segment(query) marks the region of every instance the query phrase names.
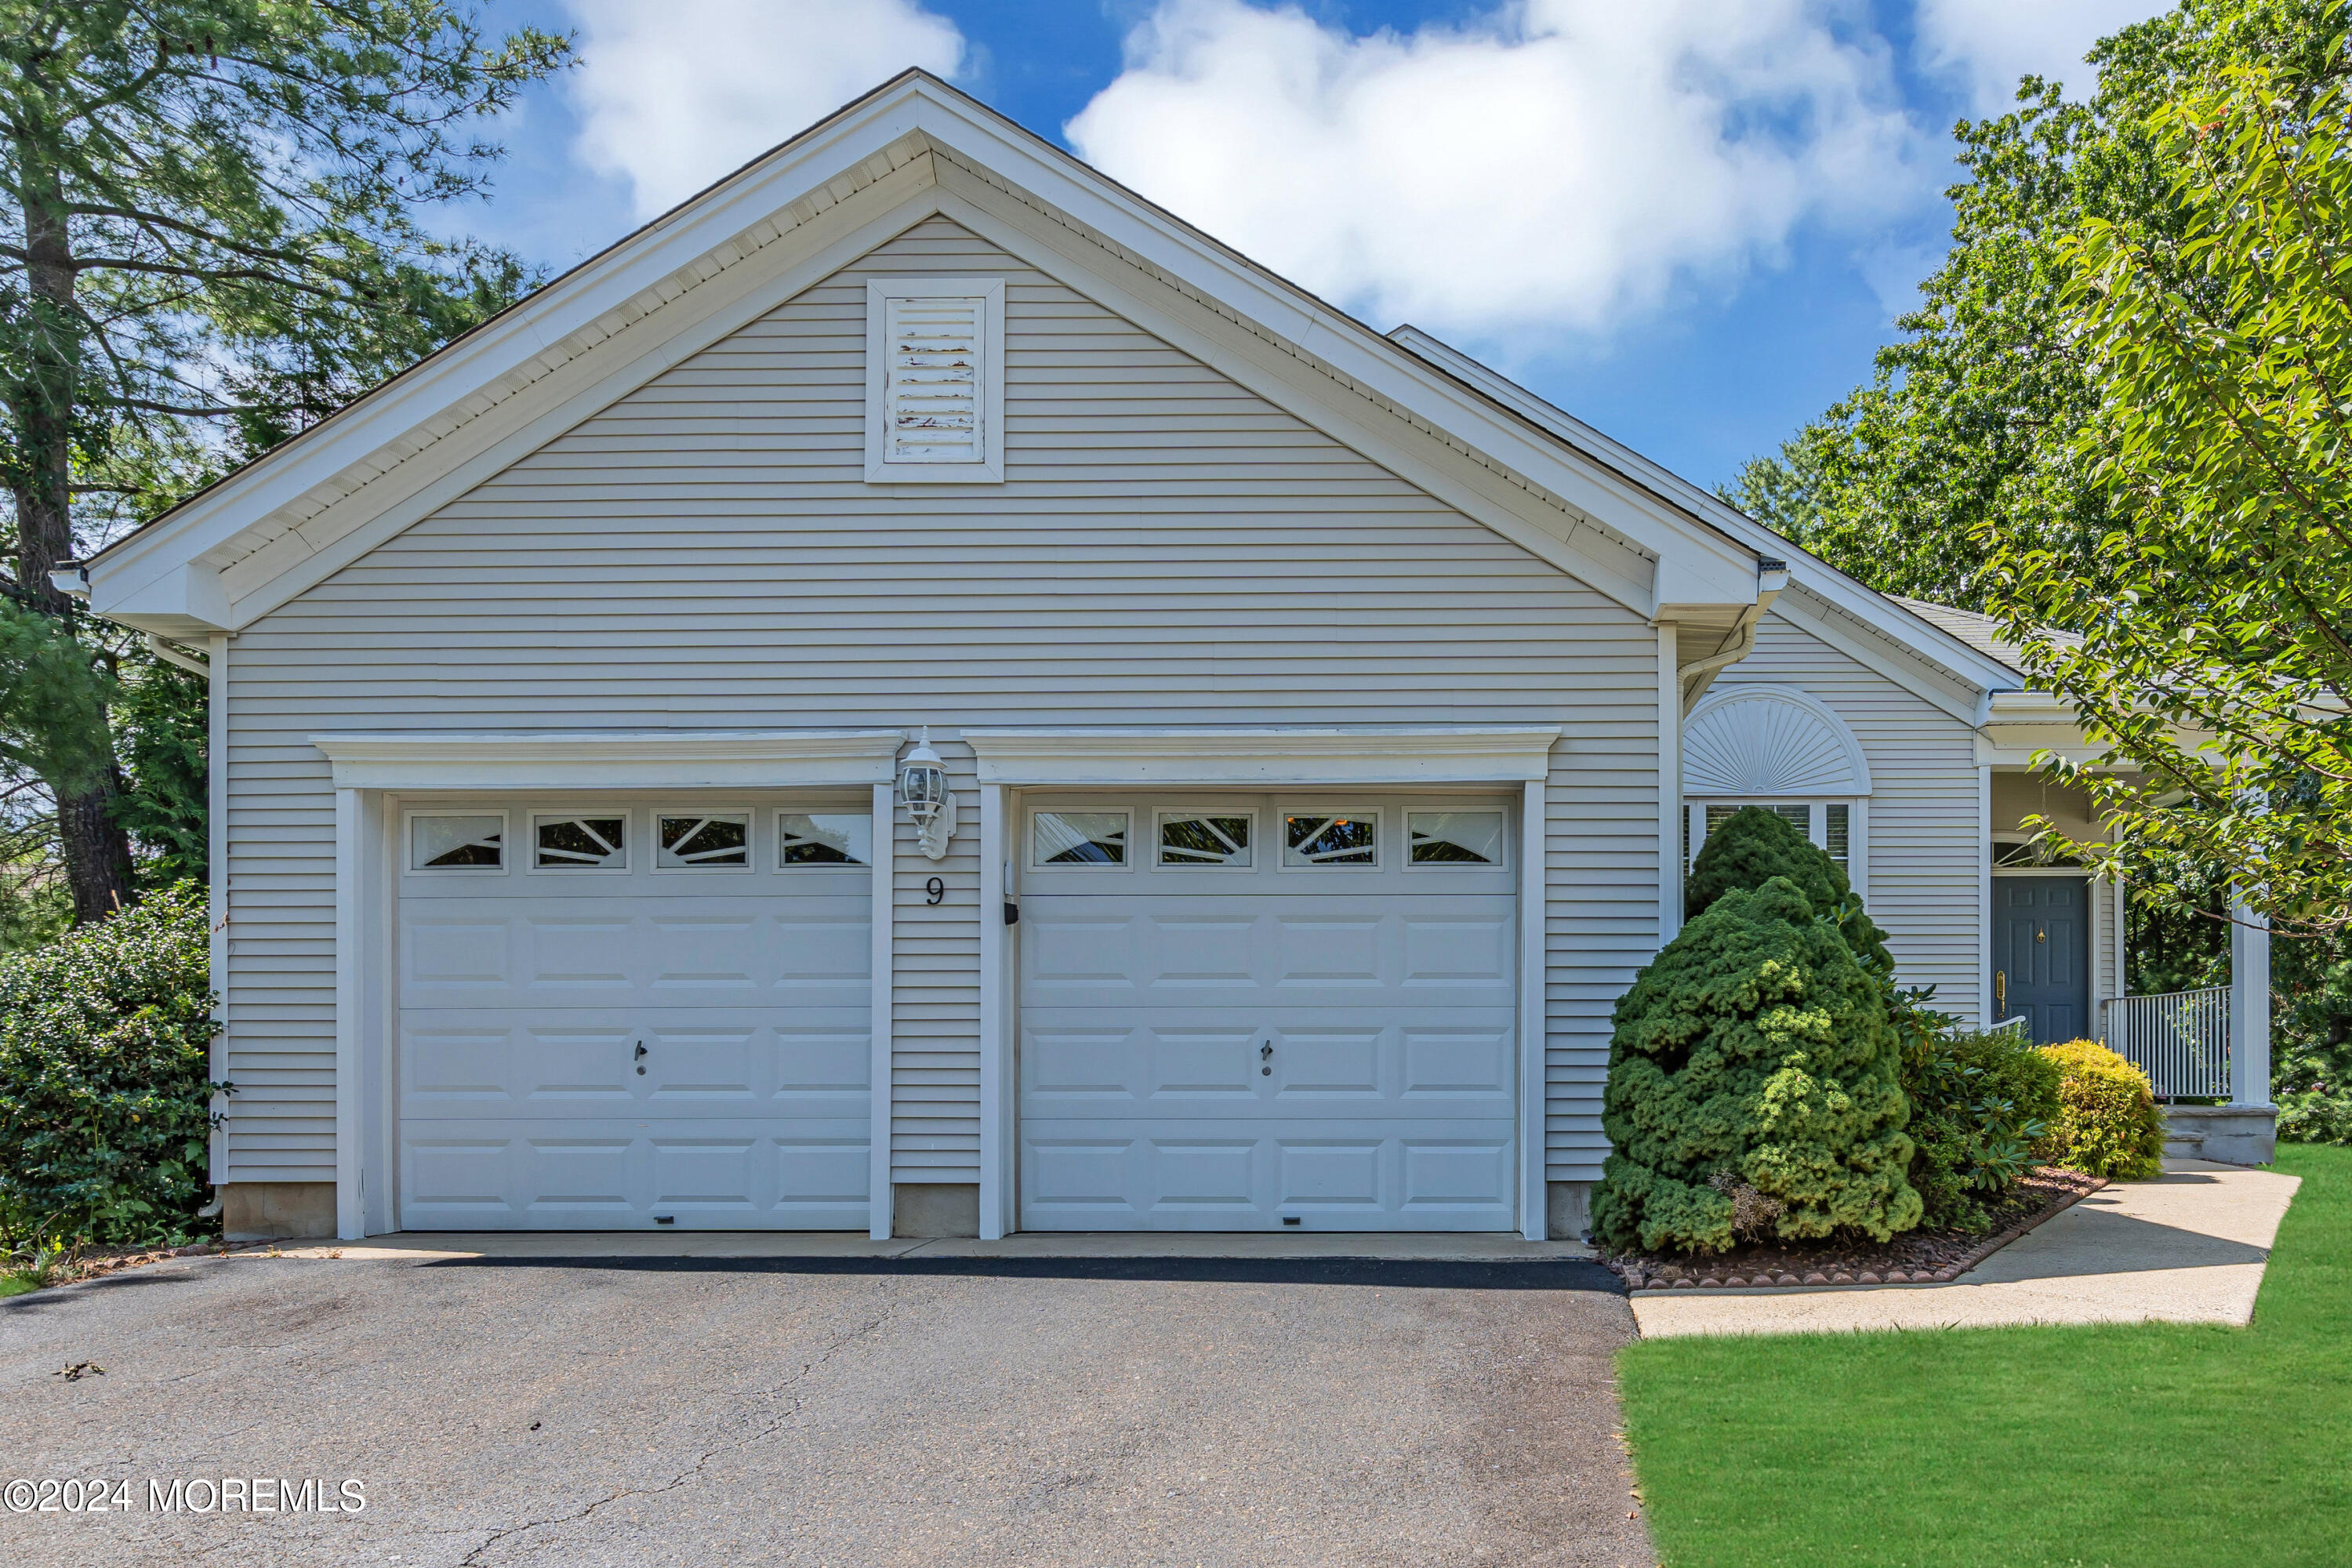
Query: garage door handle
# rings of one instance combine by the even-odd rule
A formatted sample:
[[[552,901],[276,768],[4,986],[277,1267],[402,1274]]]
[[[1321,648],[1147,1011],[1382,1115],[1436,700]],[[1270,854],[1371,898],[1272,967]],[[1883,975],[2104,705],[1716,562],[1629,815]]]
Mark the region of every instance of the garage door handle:
[[[635,1046],[633,1059],[641,1059],[648,1054],[646,1047],[641,1040]]]

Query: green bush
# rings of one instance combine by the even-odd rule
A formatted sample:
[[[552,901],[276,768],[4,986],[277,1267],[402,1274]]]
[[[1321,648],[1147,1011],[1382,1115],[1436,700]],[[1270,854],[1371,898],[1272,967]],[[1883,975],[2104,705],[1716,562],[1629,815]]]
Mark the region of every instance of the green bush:
[[[2141,1068],[2096,1041],[2080,1039],[2042,1047],[2040,1053],[2060,1068],[2059,1110],[2050,1139],[2051,1152],[2060,1164],[2094,1175],[2118,1180],[2147,1180],[2160,1173],[2164,1128],[2148,1078]]]
[[[2033,1167],[2060,1115],[2060,1065],[2012,1034],[1991,1035],[1956,1029],[1948,1026],[1906,1032],[1902,1084],[1913,1111],[1908,1129],[1916,1148],[1908,1174],[1925,1206],[1924,1223],[1979,1235],[1991,1227],[1986,1201],[2005,1193]]]
[[[215,1031],[208,980],[208,917],[200,895],[184,884],[36,950],[0,955],[0,1237],[13,1247],[36,1235],[106,1242],[140,1242],[187,1232],[204,1195],[205,1144],[211,1125],[208,1045]]]
[[[1792,880],[1776,876],[1756,891],[1723,891],[1641,973],[1617,1007],[1602,1124],[1614,1147],[1592,1202],[1595,1235],[1614,1249],[1720,1251],[1734,1244],[1744,1186],[1754,1193],[1743,1212],[1771,1216],[1761,1227],[1784,1239],[1821,1238],[1848,1229],[1882,1240],[1917,1223],[1922,1204],[1905,1178],[1913,1151],[1897,1074],[1899,1053],[1880,981]]]
[[[1773,877],[1788,877],[1819,913],[1835,918],[1850,946],[1864,962],[1878,970],[1891,994],[1893,963],[1882,932],[1867,916],[1846,875],[1834,860],[1786,818],[1764,806],[1745,806],[1707,835],[1693,865],[1685,890],[1685,919],[1696,918],[1729,891],[1759,889]]]

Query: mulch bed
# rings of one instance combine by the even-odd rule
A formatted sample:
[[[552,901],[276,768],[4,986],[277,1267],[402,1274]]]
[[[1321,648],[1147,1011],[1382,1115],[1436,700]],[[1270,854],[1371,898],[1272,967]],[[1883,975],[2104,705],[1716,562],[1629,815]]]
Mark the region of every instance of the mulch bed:
[[[1994,1230],[1979,1237],[1949,1230],[1919,1230],[1899,1235],[1887,1244],[1799,1246],[1754,1244],[1707,1258],[1623,1254],[1605,1260],[1633,1289],[1948,1283],[2013,1240],[2107,1184],[2102,1179],[2058,1167],[2041,1167],[2023,1180],[1994,1212]]]

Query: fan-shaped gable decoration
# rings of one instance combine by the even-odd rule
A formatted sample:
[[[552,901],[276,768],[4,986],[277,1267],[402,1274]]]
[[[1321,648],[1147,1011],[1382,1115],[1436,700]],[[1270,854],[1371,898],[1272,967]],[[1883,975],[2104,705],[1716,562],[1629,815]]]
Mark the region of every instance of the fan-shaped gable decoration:
[[[1808,694],[1792,687],[1717,687],[1685,719],[1684,742],[1684,792],[1689,795],[1765,796],[1859,796],[1871,793],[1870,776],[1862,748],[1839,716]]]

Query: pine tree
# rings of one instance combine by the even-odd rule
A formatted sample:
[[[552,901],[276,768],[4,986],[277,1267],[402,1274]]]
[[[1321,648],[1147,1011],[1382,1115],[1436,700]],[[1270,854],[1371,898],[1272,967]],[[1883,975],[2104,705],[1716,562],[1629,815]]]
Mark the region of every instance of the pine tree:
[[[92,664],[108,661],[51,577],[103,525],[152,515],[159,457],[208,462],[262,451],[513,298],[530,281],[510,256],[432,238],[418,224],[418,208],[481,192],[500,149],[469,128],[565,60],[567,41],[525,28],[493,43],[463,0],[79,0],[70,5],[0,0],[0,479],[14,504],[13,576],[0,594],[83,644]],[[102,706],[95,724],[103,765],[86,774],[49,776],[78,920],[96,919],[136,897],[129,843],[115,805],[121,787]]]

